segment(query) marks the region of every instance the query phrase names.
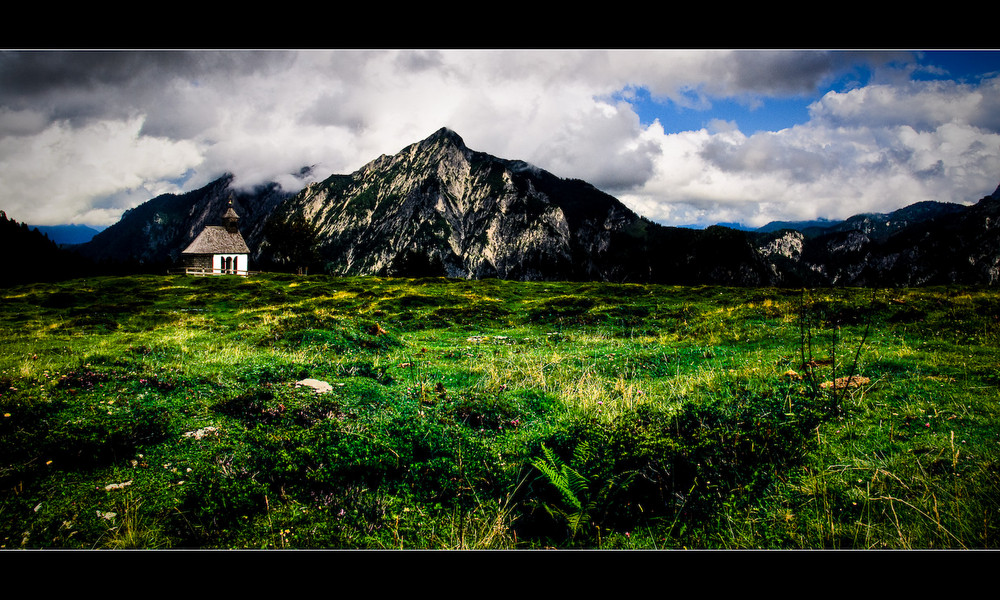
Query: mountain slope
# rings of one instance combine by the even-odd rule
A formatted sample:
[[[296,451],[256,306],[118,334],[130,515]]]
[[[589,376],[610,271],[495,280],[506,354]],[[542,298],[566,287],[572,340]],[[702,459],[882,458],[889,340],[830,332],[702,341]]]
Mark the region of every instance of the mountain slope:
[[[443,128],[426,139],[401,150],[397,155],[380,157],[351,175],[335,175],[320,183],[313,184],[283,204],[278,218],[287,223],[298,217],[316,227],[319,254],[327,271],[337,274],[434,275],[469,278],[496,277],[510,279],[610,279],[621,269],[609,252],[612,235],[638,223],[640,218],[614,198],[579,180],[563,180],[521,161],[499,159],[467,148],[458,134]]]
[[[79,252],[90,259],[106,264],[142,265],[146,269],[161,269],[176,263],[182,251],[206,225],[217,225],[230,199],[241,218],[240,230],[253,248],[257,247],[266,220],[272,212],[289,194],[281,191],[276,184],[260,186],[251,191],[236,190],[233,186],[234,176],[228,174],[204,187],[181,195],[167,194],[152,199],[126,212],[118,222],[96,235],[87,243],[79,246]]]
[[[786,230],[756,234],[755,244],[781,283],[816,285],[884,285],[905,286],[960,283],[993,285],[1000,282],[1000,187],[997,192],[980,200],[972,206],[931,202],[918,203],[890,213],[858,215],[820,231],[809,228],[800,231]]]
[[[28,226],[38,230],[59,246],[71,246],[85,243],[91,240],[100,231],[87,226],[71,224],[72,225],[36,226]]]

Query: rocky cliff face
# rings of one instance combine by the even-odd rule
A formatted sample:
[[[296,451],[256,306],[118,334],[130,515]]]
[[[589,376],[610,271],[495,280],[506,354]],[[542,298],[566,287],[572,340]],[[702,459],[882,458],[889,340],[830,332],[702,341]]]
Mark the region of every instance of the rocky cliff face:
[[[444,129],[392,156],[382,156],[351,175],[336,175],[310,186],[284,204],[277,218],[289,222],[300,217],[315,227],[318,253],[327,271],[336,274],[422,274],[466,278],[496,277],[510,279],[601,278],[601,263],[611,250],[610,236],[639,218],[611,197],[580,181],[565,181],[520,161],[503,160],[468,149],[456,133]]]

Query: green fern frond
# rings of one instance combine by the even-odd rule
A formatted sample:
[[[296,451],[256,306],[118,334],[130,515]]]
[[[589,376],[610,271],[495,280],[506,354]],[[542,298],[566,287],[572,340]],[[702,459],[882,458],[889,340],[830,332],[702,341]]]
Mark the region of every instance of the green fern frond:
[[[542,444],[542,456],[531,463],[546,477],[549,483],[559,491],[563,499],[562,504],[556,503],[543,505],[547,513],[554,518],[564,520],[569,529],[571,538],[575,538],[577,534],[609,500],[619,487],[628,483],[635,473],[622,473],[606,479],[592,481],[558,457],[554,451]],[[581,442],[573,451],[574,460],[577,465],[586,465],[591,457],[590,446],[585,442]]]
[[[583,441],[574,448],[574,462],[579,465],[586,464],[590,458],[590,447],[588,441]]]
[[[561,461],[554,451],[542,444],[543,459],[539,458],[532,462],[533,466],[546,476],[547,480],[560,492],[566,502],[576,509],[582,508],[582,503],[579,497],[581,489],[586,490],[586,481],[580,474]]]

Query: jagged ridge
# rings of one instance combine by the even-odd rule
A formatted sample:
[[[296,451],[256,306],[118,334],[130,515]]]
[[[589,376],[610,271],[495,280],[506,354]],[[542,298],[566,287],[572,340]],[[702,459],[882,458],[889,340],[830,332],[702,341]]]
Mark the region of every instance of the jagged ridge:
[[[470,150],[454,131],[444,129],[392,156],[382,156],[350,175],[335,175],[306,189],[285,203],[286,221],[300,216],[317,228],[319,251],[328,271],[337,274],[399,274],[415,272],[468,278],[497,277],[515,279],[602,278],[609,235],[640,219],[612,197],[581,181],[565,181],[521,161],[501,159]]]

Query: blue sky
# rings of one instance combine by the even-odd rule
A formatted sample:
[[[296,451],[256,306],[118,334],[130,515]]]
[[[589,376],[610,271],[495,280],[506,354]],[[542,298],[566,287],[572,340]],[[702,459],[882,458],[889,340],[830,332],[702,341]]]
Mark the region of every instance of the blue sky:
[[[808,121],[808,105],[811,99],[802,97],[780,98],[769,98],[751,106],[746,100],[724,98],[712,101],[711,109],[699,109],[681,106],[671,102],[666,103],[654,101],[647,90],[638,90],[631,101],[643,125],[648,125],[657,119],[662,124],[666,133],[674,133],[708,127],[715,120],[736,122],[745,133],[755,133],[759,131],[775,131]]]
[[[932,50],[921,52],[921,64],[934,68],[930,70],[917,72],[914,77],[918,79],[942,79],[955,78],[962,81],[975,82],[980,80],[984,76],[995,76],[1000,70],[1000,52],[992,50],[987,51],[979,50]]]
[[[704,128],[714,119],[736,122],[744,133],[752,134],[761,131],[776,131],[809,121],[809,105],[828,91],[842,92],[869,84],[875,72],[866,64],[859,64],[827,82],[812,92],[788,95],[759,96],[752,99],[742,98],[720,98],[711,100],[711,109],[684,107],[672,102],[656,102],[646,89],[634,90],[631,100],[642,123],[648,125],[658,118],[667,134]],[[910,77],[917,81],[953,80],[977,84],[983,77],[1000,74],[1000,51],[983,51],[938,50],[918,52],[919,60]],[[907,68],[903,63],[899,68]]]
[[[274,180],[295,191],[309,182],[296,177],[301,166],[313,165],[316,178],[353,171],[383,154],[392,154],[445,126],[458,132],[470,148],[505,158],[524,160],[563,177],[587,180],[652,220],[669,225],[705,225],[722,222],[759,226],[773,220],[837,219],[861,212],[885,212],[926,199],[969,204],[994,191],[1000,181],[1000,55],[997,51],[841,50],[460,50],[428,48],[405,50],[0,52],[0,208],[13,218],[39,225],[73,223],[103,226],[116,222],[124,211],[162,193],[185,193],[231,171],[241,186]]]

